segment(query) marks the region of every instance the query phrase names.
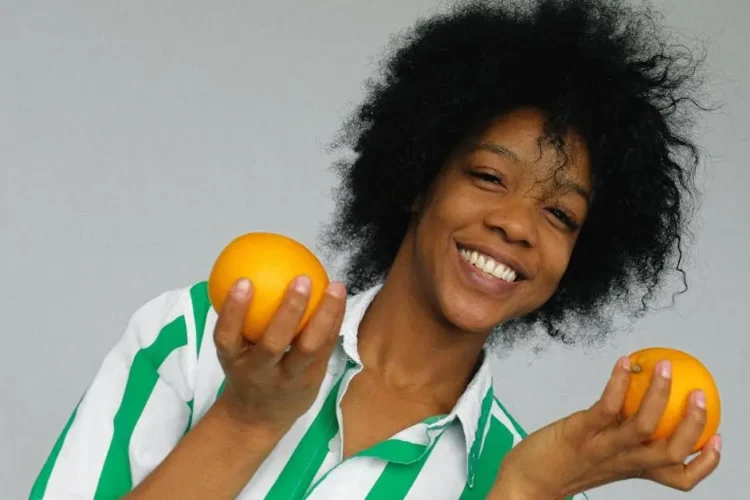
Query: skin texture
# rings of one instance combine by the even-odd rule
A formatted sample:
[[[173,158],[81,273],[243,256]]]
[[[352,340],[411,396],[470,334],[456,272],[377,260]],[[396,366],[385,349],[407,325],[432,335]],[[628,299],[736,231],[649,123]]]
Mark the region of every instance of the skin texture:
[[[494,325],[537,308],[551,296],[565,271],[579,229],[570,226],[569,218],[583,224],[586,215],[587,199],[563,184],[575,183],[582,192],[590,190],[590,177],[585,148],[570,152],[572,160],[564,171],[559,170],[559,156],[553,147],[539,148],[545,118],[537,110],[523,109],[494,121],[476,143],[457,151],[426,196],[414,203],[414,218],[382,289],[360,323],[358,345],[365,368],[352,382],[342,404],[345,422],[345,454],[354,453],[432,415],[449,412],[473,375],[477,361]],[[466,275],[465,264],[459,260],[457,242],[479,246],[503,254],[524,269],[525,278],[498,293],[489,294]],[[489,149],[508,151],[500,154]],[[577,144],[572,134],[570,144]]]
[[[591,177],[587,151],[573,133],[569,140],[569,164],[562,168],[560,155],[552,146],[543,144],[545,116],[537,110],[522,109],[495,120],[484,133],[452,158],[422,203],[416,206],[415,222],[407,234],[405,244],[407,248],[413,245],[413,255],[403,257],[414,261],[419,282],[430,287],[427,299],[454,328],[485,334],[495,326],[541,307],[554,293],[568,265],[580,228],[587,215],[588,199],[567,184],[573,184],[585,193],[591,193]],[[500,253],[523,269],[524,277],[508,292],[494,297],[469,282],[458,269],[457,244],[486,247]]]

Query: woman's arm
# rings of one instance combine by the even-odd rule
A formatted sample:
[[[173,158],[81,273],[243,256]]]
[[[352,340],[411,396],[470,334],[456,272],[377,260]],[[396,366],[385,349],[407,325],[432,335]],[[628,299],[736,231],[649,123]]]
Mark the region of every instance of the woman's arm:
[[[139,485],[125,498],[134,500],[171,498],[190,499],[230,499],[236,497],[253,476],[284,434],[284,430],[252,427],[237,419],[224,399],[220,398],[193,429],[184,437],[164,461]]]
[[[502,464],[497,479],[492,488],[487,496],[487,500],[563,500],[545,496],[541,491],[534,491],[529,484],[524,483],[521,476],[515,473],[511,465]]]
[[[305,329],[298,331],[310,297],[311,280],[299,276],[291,285],[269,326],[257,344],[248,344],[241,331],[252,294],[251,284],[245,279],[236,283],[218,316],[212,339],[227,382],[220,398],[193,429],[185,435],[192,416],[192,390],[195,374],[183,374],[183,367],[197,364],[181,362],[183,356],[195,356],[195,342],[188,342],[187,316],[198,313],[187,292],[171,292],[151,301],[134,315],[120,342],[109,355],[57,443],[29,495],[34,500],[49,498],[119,498],[131,492],[131,498],[235,498],[293,423],[308,410],[316,398],[343,319],[347,293],[341,283],[331,284]],[[192,303],[194,310],[184,311],[185,303]]]

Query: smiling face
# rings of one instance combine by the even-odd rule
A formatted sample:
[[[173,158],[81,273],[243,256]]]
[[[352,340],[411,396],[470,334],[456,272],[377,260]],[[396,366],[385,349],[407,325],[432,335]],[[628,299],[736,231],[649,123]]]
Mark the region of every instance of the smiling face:
[[[589,206],[591,175],[587,151],[579,137],[571,133],[565,139],[565,164],[561,168],[563,156],[543,139],[544,114],[526,108],[494,120],[478,139],[452,156],[426,196],[415,204],[416,216],[407,233],[404,245],[419,287],[444,320],[460,330],[486,332],[498,324],[539,308],[552,296],[564,274]]]

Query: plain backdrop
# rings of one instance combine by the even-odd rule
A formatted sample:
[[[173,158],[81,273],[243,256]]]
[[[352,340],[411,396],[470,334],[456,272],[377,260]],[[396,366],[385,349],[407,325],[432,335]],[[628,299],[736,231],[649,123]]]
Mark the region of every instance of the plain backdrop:
[[[335,182],[326,148],[364,92],[363,81],[374,74],[390,36],[443,6],[434,0],[145,1],[0,1],[0,317],[2,328],[0,375],[0,498],[23,499],[73,407],[136,308],[159,293],[205,279],[218,250],[233,237],[246,231],[269,230],[286,233],[315,248],[316,233],[332,212],[331,190]],[[553,345],[538,353],[528,345],[500,354],[494,368],[498,395],[529,431],[590,404],[598,396],[616,357],[641,347],[666,344],[697,354],[714,373],[723,397],[724,460],[716,473],[688,495],[644,482],[630,481],[594,490],[592,499],[746,499],[750,447],[747,361],[750,351],[747,318],[750,243],[747,151],[750,144],[749,4],[742,0],[664,0],[657,3],[671,27],[708,47],[708,95],[723,108],[699,117],[697,135],[705,154],[700,178],[704,196],[688,261],[691,289],[673,306],[647,317],[599,348],[561,348]]]

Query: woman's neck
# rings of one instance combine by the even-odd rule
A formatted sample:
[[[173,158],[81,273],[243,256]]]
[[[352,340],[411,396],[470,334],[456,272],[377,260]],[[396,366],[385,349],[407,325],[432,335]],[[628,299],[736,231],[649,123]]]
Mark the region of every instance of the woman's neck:
[[[359,353],[366,370],[378,377],[387,387],[407,392],[417,392],[442,400],[455,401],[463,392],[476,371],[487,336],[462,331],[440,319],[436,304],[431,304],[413,271],[414,267],[398,257],[383,286],[369,307],[359,327],[358,341]]]

